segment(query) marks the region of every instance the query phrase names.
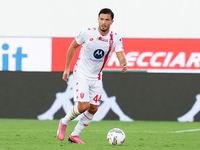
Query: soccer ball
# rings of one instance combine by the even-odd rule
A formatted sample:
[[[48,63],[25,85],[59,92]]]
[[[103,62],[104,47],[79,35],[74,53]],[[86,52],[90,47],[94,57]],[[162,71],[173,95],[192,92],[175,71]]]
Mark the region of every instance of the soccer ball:
[[[108,144],[115,145],[122,145],[125,141],[125,134],[122,130],[118,128],[113,128],[115,129],[112,129],[108,132],[107,137],[107,141],[110,143]]]

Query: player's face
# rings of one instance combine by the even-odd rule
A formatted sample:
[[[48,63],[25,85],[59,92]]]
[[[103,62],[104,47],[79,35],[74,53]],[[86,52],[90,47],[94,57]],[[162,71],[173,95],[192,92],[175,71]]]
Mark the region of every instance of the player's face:
[[[113,21],[110,14],[100,14],[99,18],[98,19],[99,24],[99,28],[101,32],[106,33],[109,31],[110,25],[113,23],[114,19]]]

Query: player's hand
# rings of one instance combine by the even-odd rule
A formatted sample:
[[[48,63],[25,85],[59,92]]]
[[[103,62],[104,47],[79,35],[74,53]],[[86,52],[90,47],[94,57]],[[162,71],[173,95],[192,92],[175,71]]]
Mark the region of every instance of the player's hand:
[[[62,79],[65,81],[67,81],[69,77],[69,70],[65,70],[63,74]]]
[[[127,63],[125,63],[121,66],[122,70],[122,73],[126,73],[127,69]]]

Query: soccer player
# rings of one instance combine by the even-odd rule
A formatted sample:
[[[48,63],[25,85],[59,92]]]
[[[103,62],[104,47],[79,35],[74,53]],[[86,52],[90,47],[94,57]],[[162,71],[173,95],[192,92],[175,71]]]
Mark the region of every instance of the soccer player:
[[[68,140],[74,143],[85,144],[79,137],[80,133],[87,127],[92,120],[94,115],[97,111],[101,100],[102,92],[102,70],[113,49],[115,49],[116,54],[119,61],[122,73],[125,73],[127,70],[127,64],[126,59],[124,53],[122,41],[120,36],[116,33],[110,30],[110,26],[114,21],[114,14],[109,8],[105,8],[99,11],[98,17],[98,21],[99,25],[97,28],[89,28],[85,29],[74,39],[69,47],[67,54],[65,71],[64,71],[62,79],[66,82],[69,77],[70,71],[70,63],[73,58],[75,50],[78,46],[82,45],[78,60],[74,68],[73,74],[74,76],[74,101],[78,101],[78,105],[74,105],[69,111],[65,117],[60,119],[57,135],[59,140],[64,140],[66,128],[70,121],[74,119],[81,114],[80,119],[75,128],[70,134]]]
[[[53,120],[54,118],[54,114],[62,107],[66,115],[73,105],[72,101],[70,100],[74,98],[74,85],[73,74],[70,74],[70,75],[67,81],[67,87],[65,91],[56,93],[56,99],[48,110],[42,114],[41,114],[36,117],[40,120]],[[98,110],[95,114],[93,121],[99,121],[103,119],[106,116],[110,109],[117,115],[118,115],[120,121],[134,121],[134,120],[125,114],[117,103],[116,98],[116,96],[113,96],[109,97],[106,92],[104,88],[103,89],[101,100],[103,102],[99,107],[98,105]],[[79,120],[80,115],[79,117],[75,118],[75,121]],[[76,103],[78,103],[77,101]]]

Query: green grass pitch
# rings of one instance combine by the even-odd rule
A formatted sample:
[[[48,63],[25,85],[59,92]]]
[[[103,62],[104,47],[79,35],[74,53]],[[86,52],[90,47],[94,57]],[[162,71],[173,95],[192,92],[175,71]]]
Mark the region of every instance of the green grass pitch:
[[[137,121],[131,122],[109,121],[92,122],[80,135],[81,139],[86,143],[85,145],[70,143],[68,141],[68,136],[73,129],[77,122],[73,121],[69,123],[66,133],[66,137],[64,141],[59,141],[56,135],[59,120],[48,121],[44,121],[24,119],[0,119],[0,150],[111,150],[177,150],[200,150],[200,122],[186,123],[158,121]],[[120,146],[115,146],[109,145],[106,138],[109,130],[116,127],[122,129],[126,135],[126,139],[124,144]]]

